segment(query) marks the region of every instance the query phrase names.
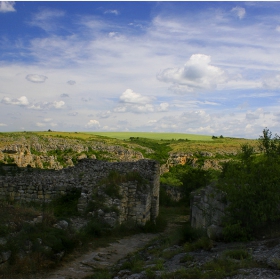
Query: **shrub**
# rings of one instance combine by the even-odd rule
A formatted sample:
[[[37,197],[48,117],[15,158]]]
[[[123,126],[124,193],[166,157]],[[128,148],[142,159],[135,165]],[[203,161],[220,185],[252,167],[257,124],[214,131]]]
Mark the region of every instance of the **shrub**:
[[[280,201],[280,188],[279,184],[280,176],[280,157],[277,155],[279,146],[278,139],[271,139],[271,135],[268,130],[263,130],[264,136],[259,139],[262,146],[261,150],[265,153],[256,157],[253,155],[254,149],[248,145],[243,145],[241,148],[240,161],[230,161],[224,165],[219,181],[219,187],[227,193],[227,198],[230,203],[227,209],[226,216],[224,222],[225,226],[224,231],[224,238],[229,241],[250,239],[256,229],[268,222],[275,221],[280,218],[280,213],[278,208]]]
[[[224,256],[234,259],[239,260],[247,259],[251,256],[250,255],[247,250],[243,249],[232,249],[234,250],[230,250],[223,252]]]
[[[195,190],[208,185],[213,179],[213,173],[208,170],[204,170],[201,168],[194,168],[186,163],[185,165],[181,165],[175,166],[170,168],[169,172],[162,175],[161,178],[161,183],[166,184],[173,186],[178,187],[182,190],[183,196],[183,200],[188,206],[190,201],[190,193]],[[163,199],[167,199],[162,191]],[[169,203],[168,201],[165,202]]]
[[[47,209],[52,209],[54,214],[57,218],[62,218],[71,216],[75,216],[79,214],[77,208],[78,199],[79,199],[81,194],[81,190],[76,188],[72,188],[67,194],[59,196],[47,205]]]

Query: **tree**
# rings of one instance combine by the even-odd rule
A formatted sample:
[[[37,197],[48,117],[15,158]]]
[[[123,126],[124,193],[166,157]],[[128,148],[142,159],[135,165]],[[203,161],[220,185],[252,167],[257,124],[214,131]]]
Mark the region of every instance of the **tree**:
[[[272,156],[272,157],[279,156],[280,154],[280,138],[276,133],[273,139],[272,136],[272,132],[267,128],[266,127],[263,131],[263,135],[259,137],[259,148],[265,155],[269,157]]]
[[[244,238],[248,238],[261,226],[269,222],[273,222],[280,218],[279,203],[280,205],[280,187],[279,183],[280,179],[280,143],[277,135],[273,138],[271,133],[267,128],[263,130],[263,136],[259,137],[260,145],[260,149],[264,152],[263,156],[254,157],[254,148],[247,144],[241,146],[241,153],[240,155],[241,161],[231,161],[226,163],[223,168],[219,181],[219,187],[227,193],[227,200],[230,202],[226,212],[224,235],[229,240]]]

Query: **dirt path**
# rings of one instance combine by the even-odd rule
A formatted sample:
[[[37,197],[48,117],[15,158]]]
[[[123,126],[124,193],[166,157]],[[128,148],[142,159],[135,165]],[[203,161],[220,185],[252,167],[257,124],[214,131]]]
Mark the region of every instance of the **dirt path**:
[[[121,239],[115,242],[111,243],[106,247],[98,248],[79,257],[72,261],[68,262],[64,264],[59,268],[47,275],[44,279],[80,279],[85,277],[88,275],[93,273],[95,268],[104,268],[109,267],[113,265],[119,260],[123,258],[128,254],[137,250],[144,247],[148,242],[162,234],[168,234],[169,231],[177,225],[178,220],[185,221],[189,218],[186,216],[181,216],[174,219],[168,223],[166,230],[162,233],[155,233],[157,234],[147,233],[149,234],[142,233],[127,237]]]

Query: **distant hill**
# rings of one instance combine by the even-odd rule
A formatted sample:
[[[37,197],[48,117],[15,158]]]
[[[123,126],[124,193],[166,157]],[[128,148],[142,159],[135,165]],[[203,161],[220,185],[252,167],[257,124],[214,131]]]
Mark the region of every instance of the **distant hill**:
[[[206,135],[193,134],[177,133],[169,133],[149,132],[88,132],[91,134],[109,137],[111,138],[124,139],[128,139],[131,137],[147,138],[151,139],[160,140],[172,140],[172,139],[176,140],[181,139],[209,141],[212,141],[212,136]]]

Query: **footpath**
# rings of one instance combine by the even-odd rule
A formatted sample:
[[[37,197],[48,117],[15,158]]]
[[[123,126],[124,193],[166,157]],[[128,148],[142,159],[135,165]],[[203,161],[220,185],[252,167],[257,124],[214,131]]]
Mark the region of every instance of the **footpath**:
[[[90,274],[94,273],[95,269],[104,268],[108,268],[114,265],[121,259],[125,258],[128,254],[136,251],[142,248],[146,245],[152,240],[167,233],[171,230],[178,225],[178,218],[177,220],[169,221],[167,227],[163,233],[141,233],[130,236],[125,237],[111,243],[106,247],[102,247],[95,249],[80,256],[69,262],[63,263],[61,267],[57,268],[49,273],[45,275],[40,275],[40,278],[49,279],[80,279],[85,277]],[[187,221],[188,216],[179,216],[179,220],[183,221]]]

